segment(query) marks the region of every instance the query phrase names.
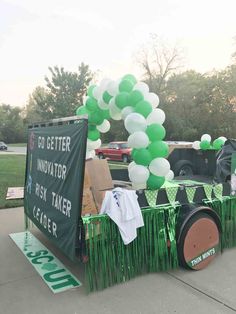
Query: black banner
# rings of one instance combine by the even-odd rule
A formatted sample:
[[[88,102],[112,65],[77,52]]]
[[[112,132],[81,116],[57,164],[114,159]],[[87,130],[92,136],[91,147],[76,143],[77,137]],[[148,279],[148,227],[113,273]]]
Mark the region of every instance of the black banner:
[[[75,251],[78,241],[78,221],[81,214],[81,208],[86,147],[87,133],[87,120],[82,119],[73,124],[35,128],[29,129],[28,138],[27,154],[26,177],[24,203],[25,213],[40,230],[58,247],[71,259],[75,260]]]

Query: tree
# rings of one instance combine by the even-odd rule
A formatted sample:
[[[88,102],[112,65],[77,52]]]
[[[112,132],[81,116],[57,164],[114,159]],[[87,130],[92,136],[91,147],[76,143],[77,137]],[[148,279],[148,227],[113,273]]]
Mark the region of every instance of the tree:
[[[201,135],[208,132],[214,139],[220,136],[233,137],[236,131],[235,121],[236,117],[236,93],[234,87],[236,83],[236,68],[232,66],[223,71],[214,73],[210,75],[205,75],[192,71],[187,71],[169,78],[164,95],[164,101],[163,105],[166,113],[166,120],[167,138],[174,140],[200,140]]]
[[[141,50],[139,56],[138,61],[144,71],[144,80],[149,86],[151,92],[154,92],[161,96],[166,87],[167,79],[175,72],[181,67],[182,57],[182,52],[178,46],[170,47],[159,38],[156,34],[152,34],[150,43]]]
[[[187,71],[180,74],[176,74],[169,78],[163,98],[163,105],[166,115],[166,121],[165,125],[167,132],[167,138],[173,140],[193,140],[199,138],[201,130],[199,129],[199,125],[201,118],[201,108],[200,104],[205,96],[204,92],[205,80],[204,76],[194,71]]]
[[[78,106],[82,104],[82,99],[92,78],[92,74],[88,65],[81,63],[78,69],[78,72],[65,71],[63,67],[49,67],[49,69],[51,76],[45,76],[46,88],[41,87],[37,87],[30,96],[26,109],[26,115],[27,121],[31,121],[31,119],[48,120],[54,118],[64,117],[74,115]]]
[[[101,134],[101,139],[103,143],[108,143],[112,141],[126,141],[129,135],[129,134],[125,128],[124,127],[124,122],[123,120],[115,121],[117,120],[112,120],[111,123],[111,128],[109,132],[107,133]]]
[[[28,124],[36,122],[40,122],[46,120],[52,119],[53,115],[52,109],[48,106],[48,101],[50,97],[50,96],[46,89],[43,87],[38,86],[35,89],[29,97],[26,107],[25,112],[25,123]]]
[[[49,68],[52,76],[51,78],[45,77],[50,97],[48,100],[49,104],[48,105],[51,109],[55,118],[71,115],[74,115],[77,107],[82,104],[82,98],[85,93],[90,82],[92,78],[92,75],[90,71],[88,66],[83,63],[79,67],[79,73],[66,71],[62,68],[55,67],[53,68]]]
[[[23,124],[23,120],[21,116],[21,109],[18,107],[13,107],[9,105],[3,104],[1,105],[0,106],[0,136],[1,136],[0,140],[2,140],[6,142],[7,143],[16,143],[23,142],[25,139],[26,134],[25,129]]]

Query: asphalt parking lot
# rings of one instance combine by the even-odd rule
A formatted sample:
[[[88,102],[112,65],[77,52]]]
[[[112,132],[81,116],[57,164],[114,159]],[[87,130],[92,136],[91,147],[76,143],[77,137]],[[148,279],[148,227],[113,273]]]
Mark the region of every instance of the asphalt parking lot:
[[[0,288],[0,312],[6,314],[17,313],[21,314],[54,313],[60,314],[91,313],[101,313],[105,314],[114,313],[179,313],[183,314],[188,313],[204,314],[217,313],[231,313],[236,312],[236,266],[235,262],[236,256],[236,249],[227,250],[216,258],[206,269],[196,272],[181,269],[167,273],[155,273],[141,276],[129,281],[98,292],[87,294],[86,290],[84,285],[78,288],[65,291],[54,295],[9,236],[9,233],[24,231],[24,221],[23,208],[14,208],[0,211]],[[84,282],[84,272],[83,267],[75,265],[66,258],[35,228],[32,232],[43,244],[47,246],[82,283]]]

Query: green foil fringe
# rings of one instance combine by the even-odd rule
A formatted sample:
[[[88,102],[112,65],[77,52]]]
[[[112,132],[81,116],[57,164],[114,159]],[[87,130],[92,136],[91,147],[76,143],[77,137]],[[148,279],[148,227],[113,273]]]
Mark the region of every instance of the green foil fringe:
[[[221,222],[222,228],[221,243],[221,247],[222,251],[225,248],[230,248],[236,246],[236,197],[224,196],[223,195],[222,200],[218,199],[214,199],[211,201],[207,200],[206,199],[205,204],[215,210],[218,215],[219,215]]]
[[[139,228],[137,237],[133,242],[128,245],[124,245],[117,226],[107,215],[99,215],[87,217],[83,217],[83,221],[86,234],[86,254],[88,258],[86,265],[86,284],[88,292],[99,290],[128,280],[142,274],[147,273],[165,271],[178,268],[178,260],[175,231],[177,216],[181,207],[179,204],[160,205],[155,208],[144,208],[142,211],[144,222],[144,227]],[[221,199],[204,200],[203,203],[216,211],[220,218],[222,224],[221,249],[228,248],[236,246],[236,197],[225,196]]]
[[[164,271],[178,267],[178,261],[175,232],[176,216],[178,212],[179,206],[164,205],[154,208],[148,208],[142,209],[142,213],[145,225],[137,230],[137,237],[133,242],[128,245],[124,245],[117,226],[107,215],[100,215],[83,218],[86,236],[86,253],[88,257],[88,261],[86,264],[86,278],[88,291],[100,290],[118,283],[124,282],[132,278],[145,273]]]

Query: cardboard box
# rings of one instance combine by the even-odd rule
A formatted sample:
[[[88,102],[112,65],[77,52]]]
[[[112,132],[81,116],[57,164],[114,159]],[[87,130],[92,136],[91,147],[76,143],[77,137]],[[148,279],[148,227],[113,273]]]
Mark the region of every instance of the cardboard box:
[[[97,209],[94,198],[92,192],[91,182],[89,176],[87,169],[85,167],[84,182],[83,190],[82,207],[82,215],[91,214],[97,214]]]
[[[83,195],[82,215],[89,214],[95,214],[99,213],[105,193],[104,191],[113,189],[113,184],[112,179],[107,160],[91,159],[86,161],[85,166],[84,188]]]

